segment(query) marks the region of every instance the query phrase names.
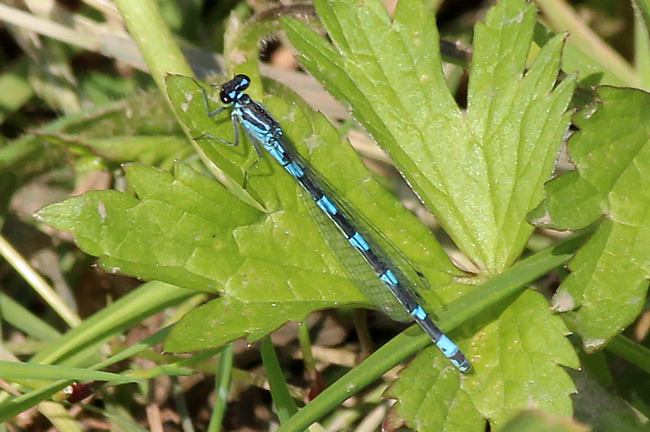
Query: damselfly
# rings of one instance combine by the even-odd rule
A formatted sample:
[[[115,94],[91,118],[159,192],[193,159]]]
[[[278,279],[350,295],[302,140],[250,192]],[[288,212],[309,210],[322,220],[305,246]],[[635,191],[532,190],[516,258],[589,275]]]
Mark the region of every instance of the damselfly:
[[[244,92],[250,84],[250,78],[245,75],[238,75],[221,87],[220,100],[228,106],[209,113],[212,118],[230,107],[235,131],[235,143],[216,138],[220,141],[232,145],[239,143],[238,126],[239,124],[254,146],[258,156],[258,162],[262,157],[261,146],[298,182],[315,203],[316,213],[312,212],[319,223],[321,231],[354,282],[372,303],[394,319],[407,322],[413,320],[428,334],[439,349],[461,372],[470,370],[470,365],[463,353],[433,322],[422,306],[423,300],[417,292],[418,288],[428,288],[428,281],[410,262],[406,257],[345,201],[313,166],[297,152],[295,148],[285,137],[279,124],[261,104],[254,101]]]

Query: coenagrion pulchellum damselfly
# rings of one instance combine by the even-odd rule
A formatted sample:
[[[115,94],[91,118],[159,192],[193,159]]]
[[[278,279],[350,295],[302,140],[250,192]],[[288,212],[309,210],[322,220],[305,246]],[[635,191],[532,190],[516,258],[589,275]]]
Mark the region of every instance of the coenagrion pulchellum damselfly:
[[[470,368],[469,362],[454,342],[445,335],[433,322],[422,306],[423,301],[416,288],[428,289],[428,281],[399,250],[385,239],[358,211],[354,210],[309,162],[299,154],[295,148],[285,137],[279,124],[261,104],[254,101],[244,92],[250,84],[250,78],[245,75],[238,75],[221,87],[220,101],[230,106],[208,113],[212,118],[230,107],[235,133],[235,143],[205,135],[231,145],[237,145],[239,141],[238,128],[239,124],[254,145],[258,159],[262,158],[261,146],[294,178],[312,199],[318,209],[315,217],[325,238],[354,282],[372,303],[394,319],[405,322],[413,320],[427,333],[438,348],[460,371],[467,372]],[[340,247],[342,238],[346,246]],[[252,166],[246,172],[246,177]]]

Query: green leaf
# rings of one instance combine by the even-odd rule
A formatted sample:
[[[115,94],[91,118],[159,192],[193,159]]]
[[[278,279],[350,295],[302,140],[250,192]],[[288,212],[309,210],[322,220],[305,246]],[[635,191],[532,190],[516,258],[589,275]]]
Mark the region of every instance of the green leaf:
[[[260,213],[242,203],[213,181],[178,163],[173,174],[142,165],[125,165],[127,179],[139,198],[114,191],[90,192],[44,208],[36,214],[40,220],[56,228],[73,232],[78,246],[88,254],[99,257],[100,266],[110,272],[118,272],[144,279],[156,279],[187,288],[208,291],[222,290],[227,280],[244,260],[238,256],[236,240],[232,236],[232,229],[240,224],[252,223],[262,217]]]
[[[451,430],[482,430],[483,423],[482,418],[487,418],[494,425],[502,424],[521,409],[533,407],[548,412],[565,415],[572,415],[572,404],[569,395],[575,392],[575,386],[561,365],[575,368],[579,367],[578,359],[570,343],[564,336],[570,333],[560,318],[549,312],[548,304],[540,294],[532,291],[525,291],[500,314],[499,318],[480,331],[470,349],[466,351],[472,363],[474,373],[457,382],[436,367],[424,369],[417,366],[424,354],[420,356],[401,374],[401,378],[390,391],[390,396],[399,400],[394,409],[410,427],[422,431],[439,430],[443,424]],[[415,379],[420,383],[415,386],[411,385]]]
[[[141,285],[137,288],[87,319],[81,324],[50,343],[46,348],[40,350],[30,359],[30,363],[53,364],[64,364],[70,366],[88,365],[89,358],[98,357],[98,350],[101,345],[107,343],[108,339],[124,332],[145,319],[172,306],[177,305],[194,294],[190,291],[156,281],[152,281]],[[153,336],[133,345],[110,358],[120,358],[115,362],[120,361],[138,353],[137,349],[146,342],[155,339]],[[162,341],[158,340],[146,346],[142,350],[149,348]],[[114,363],[105,363],[102,368]]]
[[[584,109],[575,116],[574,122],[580,130],[569,140],[568,151],[577,169],[549,183],[547,188],[548,198],[529,216],[537,225],[560,229],[580,229],[604,217],[599,229],[570,264],[571,275],[564,281],[554,298],[554,307],[561,311],[577,309],[577,327],[587,351],[600,348],[638,316],[647,293],[650,274],[650,217],[647,211],[650,205],[650,179],[647,174],[650,168],[650,97],[643,91],[603,87],[598,90],[600,102],[589,109]]]
[[[478,337],[476,351],[482,354],[482,362],[475,362],[476,374],[465,382],[464,389],[469,393],[476,408],[495,425],[502,424],[521,408],[535,408],[548,412],[567,416],[572,414],[572,403],[569,395],[575,392],[575,386],[562,366],[579,368],[578,359],[570,343],[564,336],[570,333],[562,319],[549,311],[547,302],[540,293],[527,290],[502,312],[499,318],[485,328]],[[493,397],[495,393],[501,397]]]
[[[424,431],[456,430],[469,432],[474,431],[478,432],[485,430],[485,421],[478,411],[474,408],[467,392],[462,389],[462,379],[452,368],[448,367],[448,360],[435,355],[434,351],[426,350],[412,361],[406,369],[401,372],[399,378],[387,392],[386,396],[398,400],[387,417],[388,430],[392,430],[404,424],[410,429]]]
[[[522,291],[522,286],[532,282],[550,271],[567,262],[584,242],[589,230],[584,231],[561,240],[558,244],[517,263],[512,267],[484,284],[479,288],[451,302],[443,309],[436,311],[441,329],[448,331],[466,321],[468,316],[473,316],[502,300],[510,298]],[[288,421],[279,428],[277,432],[299,432],[304,430],[311,424],[322,418],[324,412],[329,412],[341,406],[349,397],[377,380],[388,370],[403,362],[407,358],[430,343],[430,339],[424,334],[414,339],[407,330],[378,349],[360,365],[350,371],[326,389]],[[477,351],[476,355],[466,348],[470,344],[464,344],[463,347],[469,355],[469,359],[476,364],[482,353]],[[447,368],[454,368],[446,362]],[[435,352],[437,348],[430,347]]]
[[[270,338],[268,337],[261,342],[261,353],[265,371],[269,381],[269,386],[278,417],[283,424],[299,411],[295,400],[291,395],[289,390],[273,344]]]
[[[426,12],[421,2],[410,0],[399,1],[392,23],[380,2],[368,1],[358,5],[351,2],[321,0],[316,2],[319,14],[338,52],[329,47],[326,41],[297,21],[285,20],[287,34],[300,52],[302,65],[321,81],[332,94],[350,104],[356,117],[386,150],[416,191],[439,218],[460,249],[488,275],[500,272],[519,256],[533,229],[524,218],[543,198],[543,183],[549,179],[569,120],[566,110],[575,84],[573,76],[556,87],[563,37],[556,37],[544,46],[532,65],[526,64],[535,22],[535,6],[522,0],[503,1],[489,13],[485,24],[477,24],[467,114],[461,111],[448,91],[442,71],[434,16]]]
[[[562,63],[562,70],[567,74],[575,74],[579,77],[578,86],[584,89],[584,92],[575,92],[573,103],[575,104],[579,98],[579,104],[582,105],[591,102],[591,91],[586,90],[601,84],[616,85],[626,85],[625,81],[620,78],[601,63],[587,55],[580,47],[575,44],[566,44],[563,50]],[[552,30],[538,22],[535,29],[534,40],[537,45],[541,46],[545,45],[548,41],[558,34]],[[567,38],[571,38],[570,32]],[[564,31],[559,34],[566,34]]]
[[[332,94],[350,104],[355,116],[386,150],[419,195],[439,218],[459,248],[473,260],[486,277],[502,272],[519,257],[533,229],[525,217],[544,197],[543,184],[549,179],[571,116],[567,109],[575,84],[575,76],[556,85],[564,39],[560,36],[550,39],[530,65],[528,61],[536,14],[535,5],[521,0],[503,0],[488,13],[485,24],[476,25],[467,113],[460,111],[448,89],[441,68],[435,19],[418,0],[400,0],[392,22],[380,2],[368,1],[361,3],[319,0],[316,6],[335,48],[297,21],[285,20],[286,31],[301,55],[301,64],[322,82]],[[560,365],[578,367],[577,357],[564,335],[569,333],[559,317],[552,316],[544,299],[536,293],[526,293],[501,311],[497,309],[476,318],[477,337],[466,351],[476,373],[461,380],[461,394],[446,386],[424,398],[398,383],[392,394],[401,401],[395,410],[411,428],[438,430],[441,424],[462,431],[478,417],[464,414],[473,409],[497,426],[524,407],[537,406],[559,414],[571,413],[570,394],[576,390]],[[426,381],[436,381],[438,369],[423,370],[416,363],[405,372]],[[444,412],[432,409],[451,402],[474,405]],[[506,383],[508,387],[499,389],[506,399],[486,393]],[[529,389],[529,382],[545,382]]]
[[[308,210],[293,178],[269,161],[261,161],[250,172],[247,189],[242,190],[235,181],[229,182],[233,191],[255,205],[250,205],[231,194],[222,186],[179,163],[171,174],[141,165],[125,166],[126,178],[138,198],[112,191],[92,192],[46,208],[39,213],[39,218],[50,225],[73,232],[81,249],[99,258],[103,268],[147,279],[155,279],[196,290],[216,290],[224,297],[194,311],[176,329],[167,346],[170,351],[189,351],[223,344],[243,336],[255,341],[290,320],[302,320],[313,310],[349,304],[368,306],[367,301],[345,274],[308,215]],[[285,133],[352,200],[370,210],[365,214],[378,222],[379,228],[418,264],[436,290],[428,295],[434,305],[454,297],[460,288],[451,282],[459,274],[430,234],[401,204],[369,178],[368,172],[348,145],[342,143],[338,134],[322,116],[289,109],[285,101],[269,97],[264,103],[281,121]],[[213,120],[208,117],[201,87],[190,78],[169,76],[170,94],[183,118],[197,135],[226,136],[234,132],[228,114]],[[230,159],[243,165],[230,163],[222,173],[240,179],[257,156],[242,139],[242,147],[233,147],[205,136],[198,140],[202,150],[212,159]],[[334,149],[342,158],[331,159]],[[223,317],[223,322],[214,321],[214,316]]]

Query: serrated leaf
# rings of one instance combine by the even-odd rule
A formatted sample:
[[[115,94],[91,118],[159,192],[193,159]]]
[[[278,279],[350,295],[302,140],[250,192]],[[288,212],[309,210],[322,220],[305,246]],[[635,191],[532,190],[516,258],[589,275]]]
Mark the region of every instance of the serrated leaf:
[[[464,382],[463,389],[469,393],[476,409],[496,427],[502,424],[521,409],[532,408],[560,415],[571,415],[573,406],[569,395],[575,392],[575,386],[562,366],[579,367],[578,358],[570,343],[564,336],[570,333],[561,318],[551,313],[543,296],[533,291],[525,291],[500,315],[499,320],[488,325],[478,336],[472,349],[481,354],[481,362],[475,362],[476,374]]]
[[[421,431],[436,430],[436,425],[444,424],[447,431],[464,431],[479,428],[477,418],[485,418],[489,420],[493,428],[497,428],[520,410],[534,408],[562,415],[571,415],[572,409],[570,394],[575,393],[575,386],[561,365],[576,368],[580,365],[571,345],[564,336],[570,333],[561,318],[550,313],[547,302],[538,292],[526,291],[503,311],[499,317],[480,331],[470,349],[464,349],[473,366],[474,373],[466,377],[456,384],[448,380],[434,386],[437,391],[427,391],[428,384],[440,380],[437,368],[410,370],[411,364],[400,377],[414,376],[423,382],[414,387],[400,381],[390,390],[390,395],[400,400],[394,409],[403,418],[407,425]]]
[[[393,430],[404,424],[410,429],[421,431],[448,431],[478,432],[485,430],[485,421],[472,404],[469,395],[462,389],[461,378],[448,363],[446,359],[436,356],[434,350],[428,349],[415,358],[400,374],[399,378],[387,392],[387,396],[398,400],[389,413],[385,422],[384,430]]]
[[[644,304],[650,276],[650,217],[647,210],[650,206],[650,127],[650,95],[639,90],[602,87],[598,91],[600,102],[591,109],[586,109],[575,115],[574,122],[580,130],[571,139],[568,145],[568,152],[577,169],[551,182],[547,186],[548,197],[529,217],[539,225],[562,229],[580,229],[604,216],[600,228],[570,263],[571,274],[563,283],[554,298],[555,309],[563,311],[577,309],[577,324],[586,350],[597,350],[636,318]]]
[[[524,218],[543,198],[543,184],[551,175],[556,154],[569,123],[566,111],[576,80],[571,77],[555,88],[563,39],[558,36],[545,45],[535,61],[524,75],[535,19],[535,6],[522,0],[503,1],[489,13],[485,23],[477,25],[467,114],[463,114],[448,91],[441,68],[435,19],[418,0],[399,1],[392,23],[378,1],[358,3],[320,0],[316,2],[319,13],[338,52],[329,47],[322,38],[297,21],[285,21],[287,33],[300,52],[302,65],[324,83],[332,94],[350,103],[356,117],[387,151],[414,188],[439,218],[457,245],[488,274],[497,273],[514,262],[521,252],[532,230]]]
[[[124,171],[138,198],[114,192],[93,192],[47,208],[38,213],[40,218],[55,227],[73,231],[81,249],[99,258],[101,267],[147,279],[157,279],[192,289],[216,290],[225,297],[194,312],[177,327],[166,349],[187,351],[222,344],[243,336],[256,340],[289,320],[302,320],[313,310],[347,304],[368,306],[367,301],[347,277],[316,229],[294,180],[271,161],[261,161],[250,173],[247,188],[238,192],[248,200],[253,196],[259,205],[246,204],[217,183],[202,176],[181,164],[177,164],[173,175],[139,165],[128,165]],[[354,201],[365,206],[389,238],[414,259],[436,290],[437,299],[448,299],[459,291],[452,282],[459,274],[427,230],[387,192],[380,189],[349,146],[343,145],[337,132],[321,115],[307,115],[276,98],[266,98],[265,105],[280,119],[285,133],[321,170],[332,174],[332,181]],[[208,116],[203,92],[196,82],[186,77],[168,77],[170,95],[178,105],[179,114],[199,137],[206,133],[217,137],[222,129],[233,133],[229,116],[212,119]],[[203,136],[200,145],[211,157],[239,161],[243,166],[232,164],[222,172],[241,178],[248,168],[250,150],[244,140],[239,149]],[[222,324],[213,320],[215,316],[224,317]],[[342,158],[331,158],[334,150]],[[242,158],[230,157],[238,151]],[[191,331],[196,337],[185,337]]]
[[[269,289],[270,281],[264,285],[252,284],[248,281],[267,268],[267,255],[277,255],[277,229],[288,235],[286,247],[299,252],[292,263],[292,253],[286,253],[283,259],[298,268],[309,267],[312,260],[335,268],[338,276],[344,276],[310,219],[306,217],[305,196],[297,199],[298,195],[304,195],[293,179],[271,161],[260,161],[248,172],[258,156],[251,148],[238,148],[219,142],[212,137],[234,141],[232,124],[227,112],[215,120],[217,125],[206,122],[206,104],[210,112],[214,109],[197,83],[182,77],[169,76],[167,80],[171,99],[182,109],[177,113],[197,135],[200,148],[214,160],[228,160],[223,173],[241,184],[248,171],[245,193],[270,212],[268,224],[241,228],[237,233],[244,254],[253,258],[243,280],[232,281],[234,296],[248,295],[248,302],[256,311],[274,307],[272,315],[283,308],[282,302],[310,303],[308,299],[344,302],[345,295],[341,295],[331,288],[334,281],[320,270],[308,277],[289,268],[278,274],[273,284],[278,289]],[[460,274],[450,263],[442,250],[422,228],[420,224],[412,225],[404,220],[397,222],[404,216],[409,217],[402,206],[367,179],[367,172],[349,146],[342,146],[339,135],[322,116],[295,108],[290,110],[284,101],[267,96],[263,103],[281,123],[285,136],[295,143],[302,154],[307,155],[318,169],[353,202],[366,204],[369,214],[381,215],[378,223],[388,237],[398,244],[405,253],[410,254],[409,247],[418,243],[404,238],[406,233],[419,231],[430,248],[416,247],[415,262],[422,262],[427,256],[430,263],[438,267],[438,274],[423,269],[434,286],[443,287],[451,282],[451,274]],[[311,311],[326,306],[313,304],[312,308],[291,306],[282,316],[285,322],[290,319],[301,320]],[[175,348],[183,344],[184,338],[175,333],[168,343]],[[254,340],[268,330],[259,331],[250,327],[248,334],[249,340]],[[300,293],[306,286],[312,286],[304,294]],[[244,336],[239,331],[235,325],[236,336]],[[246,143],[240,131],[241,144]],[[281,213],[273,213],[274,209],[282,209]],[[313,290],[320,291],[315,299]],[[188,328],[193,329],[192,323],[188,320]],[[358,297],[353,297],[352,302],[359,302]],[[444,291],[435,293],[445,297]],[[235,188],[234,193],[243,193]]]
[[[387,151],[420,196],[432,208],[458,246],[482,269],[484,277],[501,271],[518,258],[532,231],[525,217],[544,197],[543,183],[549,179],[570,118],[566,110],[576,82],[573,76],[556,86],[563,40],[561,36],[550,39],[531,64],[527,64],[536,16],[535,5],[521,0],[503,0],[488,13],[485,23],[476,26],[467,113],[462,112],[447,89],[441,66],[434,16],[417,0],[400,0],[392,22],[379,2],[369,0],[361,3],[319,0],[316,6],[336,49],[297,21],[285,20],[287,34],[301,54],[301,64],[325,84],[332,94],[350,104],[356,117]],[[577,357],[565,337],[568,331],[559,318],[551,315],[542,296],[528,292],[505,310],[498,320],[484,327],[466,352],[477,373],[463,380],[462,388],[478,411],[496,427],[518,410],[533,405],[560,414],[570,413],[573,385],[559,365],[578,366]],[[426,430],[428,420],[433,426],[459,423],[454,430],[465,430],[457,414],[437,415],[431,407],[449,402],[445,390],[425,401],[400,392],[393,394],[401,400],[396,409],[409,426]],[[491,390],[505,384],[496,394],[507,394],[507,399],[497,397]],[[427,421],[418,420],[418,415],[430,415]],[[482,320],[490,323],[496,317]],[[549,392],[555,402],[549,403]]]
[[[283,100],[269,96],[262,102],[280,123],[284,133],[297,148],[348,201],[356,205],[373,224],[419,266],[434,268],[447,275],[438,283],[439,277],[430,276],[432,286],[443,286],[449,283],[449,275],[462,275],[453,265],[440,246],[424,227],[389,193],[381,188],[373,181],[356,153],[323,116],[310,111],[306,112],[295,106],[291,107]],[[301,222],[294,222],[312,232],[311,237],[320,238],[307,214],[302,191],[293,178],[277,166],[274,161],[264,156],[249,173],[245,190],[233,190],[239,196],[245,194],[255,198],[260,207],[271,213],[282,208],[288,218],[292,212]],[[173,101],[178,101],[179,115],[199,137],[205,134],[232,142],[234,138],[232,122],[227,111],[214,120],[207,117],[203,93],[197,83],[186,77],[170,77],[168,81],[170,95]],[[245,173],[258,156],[240,131],[240,148],[227,145],[209,137],[200,138],[199,145],[213,161],[229,160],[223,173],[242,184]],[[319,246],[318,253],[323,253]]]
[[[142,165],[129,165],[125,167],[127,179],[137,194],[138,198],[114,191],[90,192],[47,207],[37,213],[38,219],[58,229],[72,231],[78,246],[88,254],[99,257],[99,265],[108,271],[119,272],[145,279],[155,279],[192,289],[208,291],[221,290],[226,281],[242,261],[238,256],[236,243],[230,230],[241,224],[251,223],[261,218],[260,214],[232,197],[227,191],[179,162],[173,174]]]

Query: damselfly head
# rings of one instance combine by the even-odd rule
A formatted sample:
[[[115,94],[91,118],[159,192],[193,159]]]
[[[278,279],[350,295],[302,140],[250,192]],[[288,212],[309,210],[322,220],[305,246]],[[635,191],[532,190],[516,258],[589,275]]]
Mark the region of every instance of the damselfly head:
[[[226,104],[230,104],[241,97],[243,92],[249,87],[250,83],[250,79],[248,76],[241,74],[237,75],[231,80],[224,84],[221,89],[220,96],[221,101]]]

